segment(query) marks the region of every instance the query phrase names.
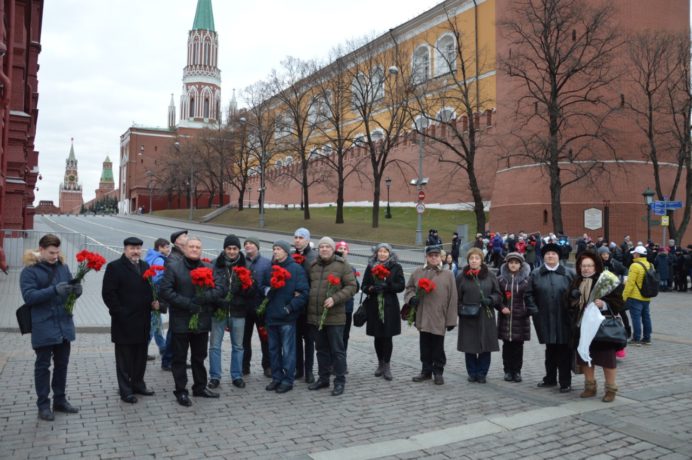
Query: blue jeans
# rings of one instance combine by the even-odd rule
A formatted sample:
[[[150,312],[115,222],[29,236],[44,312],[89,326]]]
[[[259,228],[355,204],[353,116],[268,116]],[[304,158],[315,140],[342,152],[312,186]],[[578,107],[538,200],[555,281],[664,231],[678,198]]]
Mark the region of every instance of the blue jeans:
[[[296,326],[294,322],[289,324],[268,326],[269,348],[272,376],[272,380],[292,387],[295,379],[296,357]]]
[[[173,356],[172,335],[172,327],[169,318],[169,325],[166,336],[165,340],[164,351],[161,357],[161,367],[172,367]]]
[[[212,321],[209,346],[209,373],[210,379],[215,379],[220,380],[221,376],[221,349],[224,336],[224,331],[227,326],[230,330],[231,341],[232,347],[230,365],[230,373],[232,381],[242,378],[243,348],[243,339],[245,324],[245,318],[237,317],[228,317],[223,321],[219,321],[212,317]]]
[[[486,377],[491,363],[491,352],[478,353],[480,354],[470,353],[465,353],[465,361],[468,375],[472,377]]]
[[[633,340],[639,341],[641,337],[642,341],[650,341],[651,338],[652,326],[650,314],[650,301],[643,301],[630,298],[626,302],[626,306],[629,310],[632,322],[633,334]],[[642,334],[642,324],[643,326],[643,337]]]
[[[151,329],[150,333],[149,342],[154,338],[157,346],[159,350],[159,354],[163,356],[166,349],[166,340],[162,333],[162,320],[160,315],[156,315],[152,313],[151,318]]]

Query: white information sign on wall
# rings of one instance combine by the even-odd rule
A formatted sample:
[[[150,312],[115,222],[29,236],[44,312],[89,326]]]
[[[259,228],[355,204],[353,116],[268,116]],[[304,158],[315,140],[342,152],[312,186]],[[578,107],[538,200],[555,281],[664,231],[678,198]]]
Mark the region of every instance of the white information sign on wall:
[[[603,217],[602,210],[595,208],[589,208],[584,210],[584,227],[591,230],[596,230],[602,228],[603,222]]]

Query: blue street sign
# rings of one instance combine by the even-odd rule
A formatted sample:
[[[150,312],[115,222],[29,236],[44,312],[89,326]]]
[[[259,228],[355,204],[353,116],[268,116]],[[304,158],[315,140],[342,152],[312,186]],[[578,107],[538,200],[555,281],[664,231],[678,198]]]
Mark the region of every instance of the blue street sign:
[[[651,206],[652,212],[656,215],[657,215],[661,216],[666,214],[666,207],[665,202],[661,201],[654,201]]]
[[[666,203],[666,208],[669,210],[681,209],[682,207],[682,201],[669,201],[667,202]]]

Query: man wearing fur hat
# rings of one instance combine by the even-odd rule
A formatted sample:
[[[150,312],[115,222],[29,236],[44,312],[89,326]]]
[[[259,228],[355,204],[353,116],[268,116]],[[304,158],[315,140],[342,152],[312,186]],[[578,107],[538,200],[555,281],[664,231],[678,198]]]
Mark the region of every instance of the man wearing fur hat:
[[[73,293],[80,297],[82,290],[81,284],[71,284],[72,276],[60,253],[61,240],[53,234],[47,234],[40,238],[38,252],[28,251],[24,254],[25,266],[20,275],[20,287],[24,302],[31,307],[32,326],[31,337],[31,344],[36,354],[34,371],[35,389],[37,395],[38,417],[43,420],[54,421],[54,412],[77,413],[78,409],[74,407],[67,401],[65,393],[66,389],[67,369],[71,347],[71,342],[75,340],[75,328],[73,318],[64,308],[69,294]],[[50,397],[51,386],[53,391],[53,410],[51,410]],[[51,385],[51,357],[53,361],[53,372]]]
[[[528,310],[533,316],[535,329],[540,343],[546,345],[545,356],[546,375],[537,386],[542,388],[553,387],[559,383],[561,393],[571,392],[571,352],[569,347],[570,337],[570,327],[566,293],[575,275],[574,271],[560,264],[560,256],[563,250],[558,244],[551,242],[542,246],[543,262],[545,263],[531,273],[525,295],[525,302]]]
[[[415,326],[419,331],[420,357],[422,364],[421,373],[413,378],[413,382],[420,382],[434,378],[434,383],[441,386],[444,382],[443,375],[446,358],[444,347],[444,340],[445,332],[453,330],[457,323],[457,303],[458,295],[454,278],[452,272],[444,269],[441,257],[441,245],[426,246],[426,264],[416,269],[409,278],[404,295],[405,302],[412,308],[416,308],[415,321]],[[431,281],[436,285],[430,293],[421,293],[418,284],[423,277]]]
[[[311,336],[307,323],[307,316],[303,313],[296,323],[296,378],[299,379],[305,376],[306,383],[310,384],[314,383],[314,377],[313,373],[315,349],[315,338]],[[294,233],[295,260],[302,258],[302,262],[298,263],[302,265],[309,282],[309,276],[310,267],[316,258],[316,253],[312,248],[310,244],[311,235],[308,229],[302,227],[297,229]]]
[[[315,337],[318,363],[318,380],[309,386],[310,391],[329,387],[331,370],[335,374],[334,387],[331,395],[337,396],[343,394],[345,382],[346,358],[343,339],[343,331],[346,320],[345,303],[354,296],[357,290],[357,283],[352,268],[341,256],[335,255],[336,245],[332,238],[324,237],[318,242],[318,256],[310,269],[310,293],[307,311],[307,319],[311,336]],[[319,328],[325,309],[326,317],[321,331]],[[331,287],[330,276],[332,281],[339,280],[338,286]]]
[[[121,401],[132,404],[137,402],[136,394],[150,396],[155,393],[146,387],[144,381],[151,324],[151,311],[160,309],[158,301],[154,301],[151,286],[142,276],[150,265],[141,259],[142,240],[135,237],[125,238],[123,255],[118,259],[109,263],[105,271],[102,288],[102,297],[111,317],[111,338],[115,346],[116,373]]]

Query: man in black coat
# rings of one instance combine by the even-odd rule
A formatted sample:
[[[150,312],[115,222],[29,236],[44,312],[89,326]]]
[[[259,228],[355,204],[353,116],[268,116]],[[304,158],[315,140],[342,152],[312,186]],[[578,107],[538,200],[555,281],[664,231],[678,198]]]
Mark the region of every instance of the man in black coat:
[[[207,389],[207,372],[203,362],[207,356],[208,337],[211,326],[211,316],[213,307],[217,301],[226,295],[223,278],[214,277],[214,288],[204,288],[202,293],[193,285],[190,272],[195,269],[204,267],[212,271],[211,264],[201,261],[202,245],[198,237],[189,236],[184,249],[185,255],[183,259],[169,263],[160,286],[160,297],[169,305],[170,315],[169,327],[172,328],[172,348],[173,352],[172,371],[175,383],[175,394],[179,405],[192,406],[187,389],[187,380],[186,359],[189,348],[193,378],[193,396],[217,399],[220,395]],[[197,314],[197,327],[190,328],[190,319]]]
[[[158,302],[153,300],[152,290],[147,280],[142,277],[149,265],[141,259],[142,239],[130,237],[124,241],[124,252],[120,259],[111,262],[107,265],[102,286],[102,296],[111,316],[111,339],[115,346],[116,372],[121,400],[128,403],[137,403],[135,394],[146,395],[154,395],[153,391],[147,389],[144,379],[151,322],[151,309],[159,310]]]

